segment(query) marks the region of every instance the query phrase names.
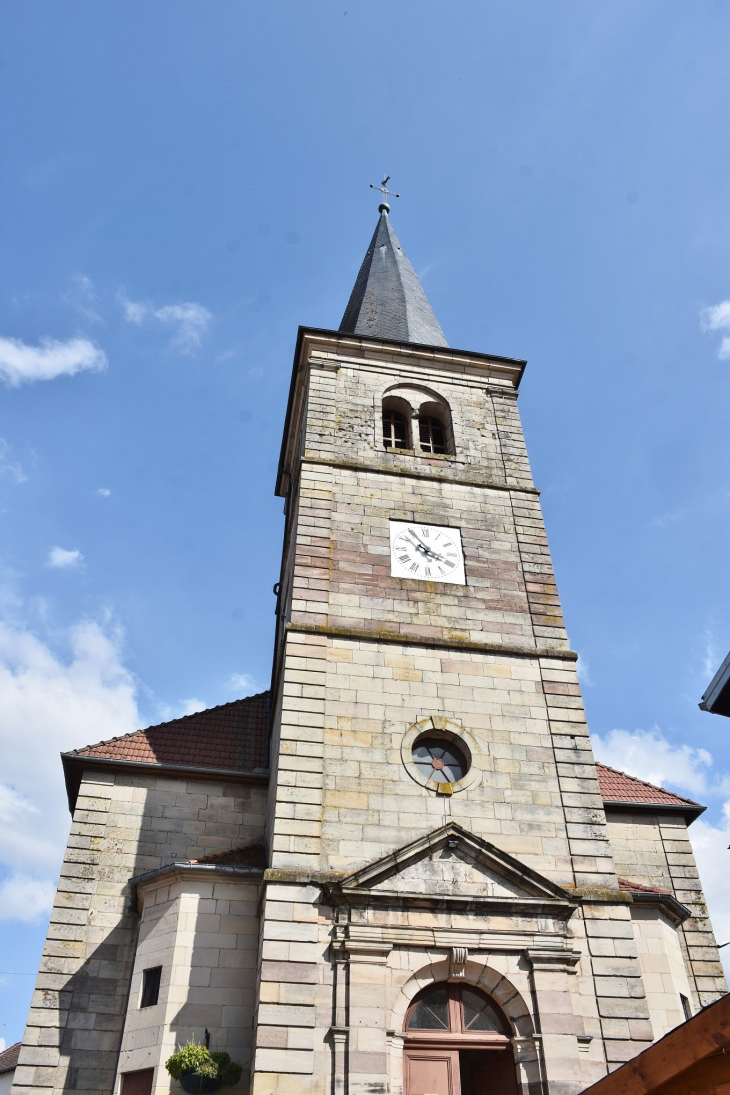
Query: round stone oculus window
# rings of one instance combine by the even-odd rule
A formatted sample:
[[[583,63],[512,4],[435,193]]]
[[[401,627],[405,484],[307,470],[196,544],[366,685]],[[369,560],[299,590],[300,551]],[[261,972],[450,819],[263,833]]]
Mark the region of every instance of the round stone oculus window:
[[[462,725],[442,715],[425,715],[410,726],[401,739],[400,748],[402,763],[409,776],[418,784],[433,793],[448,795],[465,791],[480,784],[482,779],[482,772],[473,760],[484,748]]]
[[[413,762],[420,774],[428,780],[437,783],[453,784],[463,779],[469,768],[469,764],[463,751],[450,739],[428,735],[418,738],[414,743],[412,751]]]

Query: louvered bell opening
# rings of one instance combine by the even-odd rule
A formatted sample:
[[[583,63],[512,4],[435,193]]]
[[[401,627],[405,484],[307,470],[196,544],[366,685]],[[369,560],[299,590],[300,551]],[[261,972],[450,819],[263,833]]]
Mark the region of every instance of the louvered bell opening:
[[[439,420],[432,416],[424,416],[419,419],[419,435],[420,447],[424,452],[440,454],[445,454],[446,450],[445,441],[445,433],[443,425]]]
[[[398,412],[393,410],[383,410],[383,443],[386,448],[391,448],[404,449],[408,447],[408,433],[407,422],[405,416]]]

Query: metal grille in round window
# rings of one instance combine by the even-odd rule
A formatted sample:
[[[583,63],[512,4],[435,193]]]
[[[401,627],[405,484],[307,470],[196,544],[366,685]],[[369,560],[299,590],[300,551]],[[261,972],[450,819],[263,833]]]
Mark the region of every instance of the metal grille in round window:
[[[442,738],[430,737],[422,737],[413,745],[413,760],[420,773],[428,779],[440,783],[454,783],[462,779],[466,775],[469,765],[462,751],[450,741]]]

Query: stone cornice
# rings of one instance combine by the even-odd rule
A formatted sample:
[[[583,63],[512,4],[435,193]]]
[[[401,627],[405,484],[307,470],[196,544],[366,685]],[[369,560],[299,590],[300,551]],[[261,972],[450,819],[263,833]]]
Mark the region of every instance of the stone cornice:
[[[327,329],[299,327],[298,343],[307,351],[301,357],[308,359],[312,346],[326,346],[332,358],[346,360],[356,363],[364,353],[395,357],[399,362],[408,360],[447,368],[468,366],[487,372],[492,371],[510,378],[514,387],[518,387],[526,366],[526,360],[447,347],[422,345],[415,343],[406,343],[391,339],[357,336]]]
[[[398,466],[394,462],[409,459],[409,453],[405,451],[388,464],[377,460],[370,461],[341,459],[337,457],[316,457],[306,454],[301,460],[301,465],[316,465],[341,468],[369,473],[383,474],[398,477],[451,483],[517,494],[525,494],[539,496],[541,492],[539,488],[498,482],[484,479],[477,476],[447,474],[434,467],[415,469],[404,465]]]
[[[375,630],[291,622],[286,625],[286,632],[321,635],[358,641],[395,644],[405,646],[420,646],[448,650],[462,650],[496,655],[515,656],[534,659],[543,658],[554,658],[573,662],[578,660],[578,656],[575,652],[545,645],[533,648],[513,647],[502,644],[479,643],[468,640],[421,636],[397,632],[381,627]]]
[[[426,909],[449,912],[474,912],[481,916],[495,915],[499,918],[519,916],[530,918],[549,916],[559,920],[570,919],[577,906],[569,900],[516,896],[505,897],[450,894],[426,894],[418,892],[377,890],[364,888],[347,890],[325,882],[323,888],[328,902],[334,906],[345,905],[355,907]]]
[[[132,897],[132,903],[141,914],[143,905],[142,895],[146,889],[163,880],[171,881],[225,879],[238,882],[253,881],[257,884],[261,882],[265,870],[259,867],[225,864],[205,864],[186,861],[177,861],[133,877],[129,881]]]
[[[686,804],[610,799],[604,798],[604,807],[607,811],[624,813],[631,812],[680,815],[684,817],[688,825],[703,813],[708,808],[699,804],[692,804],[688,802]]]
[[[672,894],[630,890],[632,903],[644,907],[658,908],[666,914],[677,926],[683,923],[692,916],[692,912]]]
[[[429,379],[432,374],[427,361],[424,365],[418,360],[412,362],[396,361],[386,358],[377,359],[364,356],[349,356],[340,352],[311,350],[311,355],[306,362],[308,367],[336,373],[343,368],[372,368],[383,374],[402,377],[410,375],[415,380]],[[454,373],[453,369],[448,383],[475,389],[490,395],[494,395],[516,401],[518,397],[518,392],[509,379],[509,373],[505,373],[505,378],[486,379],[461,372]]]

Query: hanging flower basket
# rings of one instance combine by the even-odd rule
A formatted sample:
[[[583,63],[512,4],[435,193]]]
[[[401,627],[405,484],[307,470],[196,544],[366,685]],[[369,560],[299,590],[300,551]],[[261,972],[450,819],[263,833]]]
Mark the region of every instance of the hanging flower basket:
[[[242,1070],[240,1065],[233,1061],[226,1052],[210,1052],[207,1047],[191,1040],[167,1060],[165,1067],[173,1079],[179,1080],[184,1091],[190,1095],[213,1095],[222,1087],[233,1087],[239,1082]]]
[[[190,1095],[212,1095],[220,1089],[222,1085],[220,1079],[216,1076],[210,1076],[202,1074],[196,1070],[188,1070],[181,1073],[180,1078],[180,1083],[184,1091]]]

